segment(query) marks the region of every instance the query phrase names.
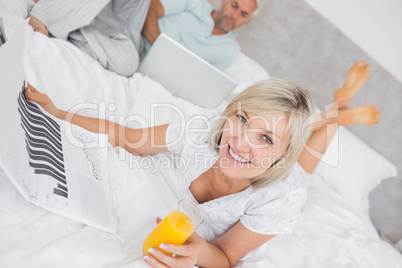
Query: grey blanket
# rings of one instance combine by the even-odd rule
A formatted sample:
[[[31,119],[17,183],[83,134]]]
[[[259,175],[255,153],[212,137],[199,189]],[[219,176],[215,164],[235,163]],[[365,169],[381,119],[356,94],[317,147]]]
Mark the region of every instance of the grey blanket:
[[[137,70],[139,63],[139,55],[143,47],[141,32],[148,11],[150,0],[41,0],[31,8],[30,14],[44,23],[47,27],[50,34],[57,38],[68,40],[90,56],[99,61],[104,68],[124,76],[130,76]]]

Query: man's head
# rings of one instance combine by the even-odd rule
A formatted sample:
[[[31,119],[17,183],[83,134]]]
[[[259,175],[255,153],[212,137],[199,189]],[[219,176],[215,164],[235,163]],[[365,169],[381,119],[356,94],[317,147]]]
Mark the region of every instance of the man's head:
[[[218,14],[216,22],[221,29],[227,32],[228,31],[233,30],[241,26],[246,24],[251,21],[254,12],[257,10],[259,1],[257,0],[222,0],[220,9],[217,10]]]

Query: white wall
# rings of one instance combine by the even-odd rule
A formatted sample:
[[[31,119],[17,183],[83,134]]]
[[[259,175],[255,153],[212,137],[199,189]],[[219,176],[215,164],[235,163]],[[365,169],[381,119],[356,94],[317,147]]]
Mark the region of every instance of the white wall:
[[[400,81],[402,82],[402,0],[304,0],[308,3],[360,47]]]

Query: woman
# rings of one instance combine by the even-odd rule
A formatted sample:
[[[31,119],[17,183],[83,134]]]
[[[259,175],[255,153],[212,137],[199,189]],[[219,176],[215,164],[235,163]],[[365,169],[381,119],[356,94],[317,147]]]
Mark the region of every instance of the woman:
[[[268,80],[257,83],[240,94],[228,105],[223,114],[216,111],[206,111],[203,118],[189,127],[187,137],[179,139],[181,130],[178,124],[163,125],[145,129],[132,129],[104,120],[69,114],[56,108],[49,98],[31,86],[24,91],[28,100],[35,101],[51,114],[93,132],[108,133],[110,145],[123,147],[131,153],[143,155],[169,151],[177,153],[190,163],[189,168],[178,168],[178,178],[184,186],[188,198],[200,204],[206,221],[211,228],[216,238],[208,242],[195,233],[188,240],[185,245],[161,244],[159,248],[151,248],[144,259],[151,267],[190,267],[195,264],[202,267],[231,267],[243,256],[279,234],[292,232],[303,204],[307,196],[307,184],[303,180],[303,171],[293,165],[298,161],[305,171],[312,173],[319,161],[320,156],[337,130],[332,123],[337,122],[343,125],[358,123],[367,125],[377,123],[380,117],[379,110],[371,106],[348,109],[350,101],[367,79],[369,72],[368,63],[359,62],[351,69],[343,87],[335,93],[335,105],[326,113],[315,116],[316,123],[312,126],[313,132],[310,137],[309,117],[313,114],[313,102],[308,92],[289,82],[281,80]],[[196,154],[208,160],[206,165],[197,165]],[[160,249],[173,253],[175,257],[164,254]],[[212,131],[205,132],[206,127],[213,126]],[[204,131],[194,132],[195,127]],[[209,140],[210,148],[204,145]],[[324,120],[316,120],[324,115]]]

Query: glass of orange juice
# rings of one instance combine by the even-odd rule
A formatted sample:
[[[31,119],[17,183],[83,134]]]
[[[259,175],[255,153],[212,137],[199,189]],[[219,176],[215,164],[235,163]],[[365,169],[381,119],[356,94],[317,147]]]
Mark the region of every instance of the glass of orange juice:
[[[161,243],[167,243],[171,244],[182,245],[191,235],[198,227],[203,221],[203,216],[201,210],[193,203],[184,199],[179,201],[177,208],[169,213],[156,227],[148,236],[145,241],[143,246],[144,254],[148,254],[149,248],[154,247],[160,248],[159,247]],[[164,251],[164,253],[171,255],[173,254]]]

